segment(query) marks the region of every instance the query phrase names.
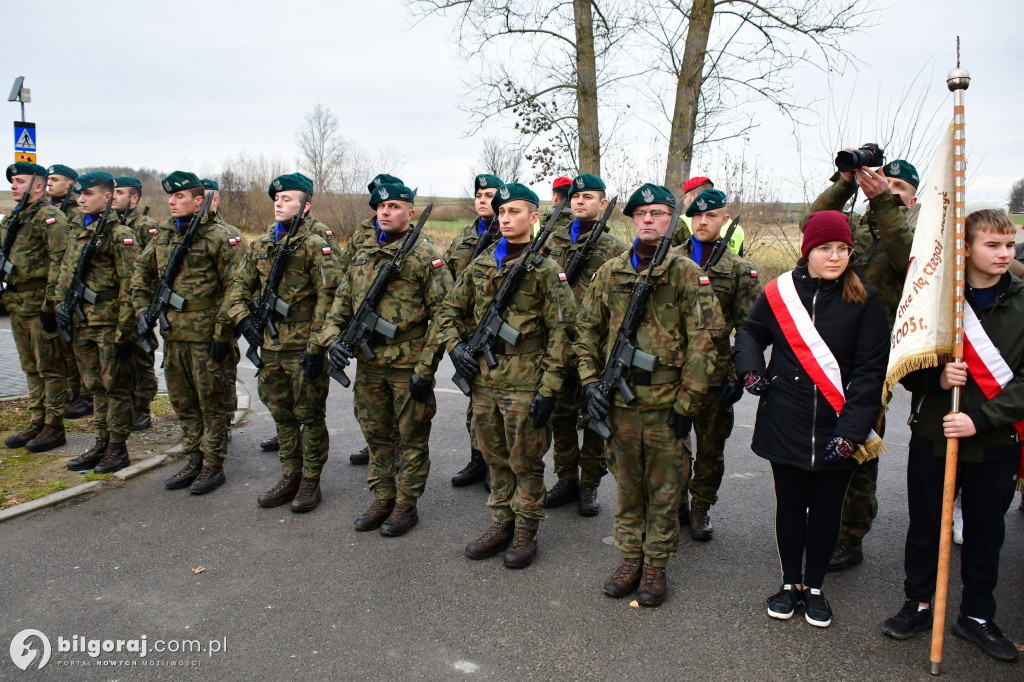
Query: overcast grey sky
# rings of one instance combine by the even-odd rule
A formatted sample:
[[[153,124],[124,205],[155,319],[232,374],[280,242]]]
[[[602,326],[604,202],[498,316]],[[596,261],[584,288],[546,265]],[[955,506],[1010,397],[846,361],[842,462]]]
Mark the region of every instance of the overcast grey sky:
[[[319,101],[338,115],[345,136],[371,155],[381,146],[396,149],[403,159],[395,171],[424,194],[457,195],[467,194],[483,137],[512,138],[511,121],[497,121],[471,139],[469,117],[458,108],[462,71],[450,43],[451,19],[431,18],[413,26],[402,0],[314,2],[212,1],[199,4],[52,1],[36,7],[5,1],[0,8],[7,57],[0,72],[0,87],[9,88],[15,76],[24,75],[33,97],[26,116],[38,126],[40,162],[75,166],[120,165],[217,173],[225,159],[243,152],[295,159],[294,135],[305,113]],[[931,107],[942,107],[942,118],[951,118],[952,106],[943,81],[955,62],[955,35],[963,41],[963,65],[974,77],[966,98],[970,172],[969,199],[1005,200],[1012,182],[1024,175],[1024,55],[1019,38],[1024,5],[1020,0],[897,0],[880,16],[878,26],[848,40],[850,52],[860,60],[852,121],[861,126],[847,143],[855,146],[871,139],[877,102],[901,91],[924,67]],[[769,107],[755,110],[761,124],[747,139],[705,151],[701,158],[711,171],[725,153],[757,163],[762,177],[771,177],[781,199],[796,199],[797,159],[790,125]],[[813,126],[802,132],[804,173],[825,181],[831,172],[829,154],[820,141],[831,139]],[[807,103],[822,98],[828,82],[822,73],[807,68],[796,77],[796,96]],[[638,123],[628,139],[635,140],[634,156],[650,155],[653,133]],[[8,121],[19,118],[18,104],[6,103]]]

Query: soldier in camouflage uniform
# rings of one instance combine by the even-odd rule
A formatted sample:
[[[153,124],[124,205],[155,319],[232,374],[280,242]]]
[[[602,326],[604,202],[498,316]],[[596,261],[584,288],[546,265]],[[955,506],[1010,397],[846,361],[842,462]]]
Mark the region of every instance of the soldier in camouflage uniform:
[[[151,333],[149,341],[152,350],[147,352],[138,344],[134,344],[130,365],[132,386],[131,390],[133,409],[132,431],[148,429],[151,425],[150,405],[157,392],[158,386],[154,369],[155,361],[156,335]],[[138,210],[138,204],[142,195],[142,184],[140,180],[127,176],[115,177],[115,200],[113,205],[119,216],[119,221],[133,232],[137,248],[141,251],[157,233],[159,222]]]
[[[193,242],[172,286],[174,292],[186,299],[183,310],[168,309],[167,316],[170,326],[161,331],[164,344],[164,370],[169,396],[183,433],[182,451],[188,459],[187,466],[164,482],[167,489],[189,488],[193,494],[209,493],[224,482],[223,464],[227,453],[228,418],[224,410],[228,399],[221,365],[230,358],[234,326],[228,313],[229,303],[226,293],[232,283],[232,235],[208,214],[202,217]],[[163,187],[169,195],[170,219],[159,226],[157,234],[139,256],[131,282],[133,306],[140,318],[148,306],[165,270],[173,248],[178,244],[204,199],[204,190],[198,177],[191,172],[175,171],[163,180]]]
[[[230,315],[251,346],[262,346],[258,386],[259,396],[274,417],[280,441],[281,480],[256,500],[263,507],[274,507],[289,503],[293,512],[306,512],[315,509],[321,500],[320,475],[328,456],[329,442],[326,424],[326,403],[329,379],[324,369],[324,348],[317,340],[341,277],[337,254],[323,238],[311,232],[306,223],[310,208],[308,201],[302,206],[303,192],[313,195],[313,181],[300,173],[278,176],[267,191],[274,201],[275,224],[252,245],[236,274],[230,294]],[[284,272],[275,293],[291,306],[287,318],[274,315],[277,337],[256,329],[251,316],[250,302],[262,295],[279,250],[285,248]],[[294,236],[285,242],[294,216],[301,211],[305,216]]]
[[[442,258],[456,280],[468,265],[476,249],[480,239],[489,228],[495,217],[491,202],[495,193],[502,182],[498,177],[490,174],[479,174],[474,179],[474,205],[478,218],[471,224],[464,227],[452,241]],[[479,481],[485,481],[485,486],[490,484],[486,482],[487,466],[481,452],[472,446],[472,397],[467,407],[466,427],[471,439],[471,457],[469,462],[451,478],[452,485],[457,487],[466,486]]]
[[[131,303],[130,280],[139,251],[134,233],[120,222],[117,211],[112,206],[95,250],[90,258],[85,279],[76,283],[74,278],[85,246],[94,238],[103,212],[115,189],[114,176],[104,171],[93,171],[78,176],[74,186],[84,218],[81,224],[76,222],[70,234],[57,286],[57,296],[62,302],[56,309],[58,325],[72,331],[73,346],[84,386],[94,399],[93,425],[96,433],[95,443],[82,454],[67,463],[67,469],[74,471],[94,468],[96,473],[113,473],[131,464],[126,444],[132,425],[130,361],[136,338],[135,318]],[[63,305],[64,297],[76,284],[84,284],[95,296],[92,303],[84,299],[80,302],[84,320]]]
[[[47,188],[50,204],[61,210],[66,217],[69,230],[73,230],[82,223],[83,217],[82,211],[75,199],[73,185],[79,174],[71,167],[61,164],[53,164],[47,168]],[[73,348],[58,337],[57,344],[66,362],[66,378],[70,397],[64,417],[70,419],[78,419],[93,413],[93,398],[84,387]]]
[[[592,430],[584,428],[582,447],[576,430],[581,407],[585,412],[575,355],[570,355],[564,384],[556,399],[556,407],[551,419],[553,439],[553,459],[557,482],[547,493],[546,507],[551,509],[576,500],[579,514],[586,516],[597,515],[601,508],[596,494],[601,479],[607,472],[604,441]],[[573,180],[568,193],[571,206],[567,206],[573,221],[555,228],[546,244],[546,253],[564,271],[572,255],[582,249],[588,240],[589,234],[607,207],[606,186],[600,176],[584,173]],[[600,266],[627,249],[627,245],[619,238],[606,231],[600,237],[588,261],[572,286],[576,303],[580,304],[591,283],[591,278]]]
[[[724,323],[709,280],[694,262],[672,251],[649,273],[654,289],[635,337],[637,348],[660,358],[658,371],[650,372],[632,369],[626,378],[637,397],[628,405],[619,393],[606,397],[599,389],[599,380],[623,321],[634,285],[650,266],[661,236],[667,233],[676,199],[665,186],[644,184],[630,198],[623,213],[632,217],[637,238],[630,250],[608,261],[598,270],[576,317],[577,339],[573,347],[579,359],[579,372],[590,418],[604,420],[614,434],[608,445],[608,465],[619,485],[613,537],[625,560],[604,585],[605,594],[620,599],[639,587],[636,601],[647,606],[660,606],[667,594],[665,568],[668,558],[677,552],[679,532],[677,511],[689,459],[689,434],[715,368],[716,343]]]
[[[679,511],[680,525],[689,523],[691,536],[698,541],[710,541],[713,533],[709,510],[719,500],[717,495],[724,473],[724,445],[732,431],[734,421],[733,404],[743,396],[743,384],[736,375],[730,338],[742,325],[761,292],[757,273],[748,262],[725,247],[718,262],[709,265],[709,260],[732,217],[726,212],[726,195],[719,190],[709,189],[701,192],[685,211],[691,222],[692,237],[679,248],[680,253],[691,259],[702,268],[710,279],[712,288],[723,314],[724,324],[717,340],[717,359],[713,373],[708,380],[709,388],[694,420],[696,444],[692,465],[685,467],[691,474],[683,489]],[[693,500],[691,509],[687,500],[688,492]]]
[[[488,501],[492,514],[492,524],[481,537],[467,545],[466,554],[473,559],[486,559],[504,550],[504,561],[507,568],[524,568],[532,562],[537,550],[537,529],[544,516],[544,455],[551,441],[549,421],[557,393],[562,387],[570,342],[569,328],[576,310],[575,300],[562,272],[550,258],[540,258],[527,273],[503,314],[505,322],[523,334],[515,346],[499,340],[493,347],[497,366],[490,368],[471,353],[466,344],[516,259],[520,258],[530,242],[531,226],[539,217],[537,195],[522,184],[501,185],[492,202],[503,237],[468,265],[441,308],[439,338],[463,377],[472,377],[473,424],[474,447],[483,453],[490,471],[491,490]]]
[[[357,531],[378,530],[385,536],[403,536],[418,522],[417,501],[422,495],[430,468],[429,441],[431,421],[437,409],[432,384],[440,355],[437,340],[437,318],[441,304],[452,285],[451,275],[430,242],[420,239],[404,257],[398,275],[391,280],[375,312],[398,328],[393,339],[374,334],[370,341],[375,358],[361,357],[357,367],[353,399],[355,415],[371,451],[367,479],[376,501],[354,522]],[[413,191],[403,185],[385,183],[378,186],[371,195],[370,206],[376,210],[380,231],[375,238],[367,240],[356,253],[343,277],[321,336],[321,343],[329,346],[333,366],[344,367],[355,357],[342,343],[339,338],[359,308],[383,264],[392,260],[403,242],[415,212]],[[394,433],[400,437],[401,469],[395,474]]]
[[[876,171],[865,167],[831,176],[833,184],[820,195],[811,206],[810,213],[825,210],[841,210],[860,186],[869,202],[869,208],[856,224],[851,223],[855,248],[865,280],[878,288],[891,329],[902,294],[914,232],[906,220],[907,213],[917,202],[918,174],[916,168],[905,160],[895,160]],[[878,471],[878,457],[855,468],[845,499],[840,536],[828,566],[829,570],[840,570],[858,564],[863,560],[862,541],[877,514],[876,492]]]
[[[65,215],[49,204],[45,197],[46,169],[38,165],[20,162],[7,166],[6,177],[11,184],[13,200],[18,203],[27,192],[28,200],[22,212],[21,226],[10,248],[4,281],[3,300],[10,316],[11,327],[21,366],[28,384],[31,424],[24,430],[7,438],[5,443],[9,448],[26,447],[35,452],[42,452],[66,443],[63,420],[67,402],[66,359],[57,346],[57,328],[54,309],[57,302],[56,285],[66,246],[68,228]],[[0,243],[7,244],[8,230],[17,213],[12,211],[0,224]]]

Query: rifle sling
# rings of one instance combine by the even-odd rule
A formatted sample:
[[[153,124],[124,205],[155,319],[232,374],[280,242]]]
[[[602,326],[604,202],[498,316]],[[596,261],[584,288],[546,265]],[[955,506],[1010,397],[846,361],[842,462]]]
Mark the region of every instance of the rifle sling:
[[[520,339],[519,343],[514,346],[508,344],[501,340],[497,340],[491,349],[494,354],[499,355],[517,355],[535,352],[546,348],[547,340],[545,334],[537,334],[530,337]]]
[[[671,368],[652,372],[634,369],[629,373],[629,383],[635,386],[648,386],[666,384],[675,382],[679,380],[681,376],[681,372],[679,368]]]
[[[42,279],[29,280],[16,285],[14,284],[7,284],[4,290],[10,293],[22,293],[34,291],[46,287],[48,283],[47,278],[41,278]]]
[[[116,299],[119,295],[120,289],[116,287],[97,293],[95,303],[100,303]],[[89,303],[83,299],[82,303]]]
[[[394,338],[388,338],[378,333],[374,332],[371,340],[373,345],[393,345],[409,341],[420,338],[426,335],[428,328],[428,322],[425,320],[407,330],[398,332]]]
[[[214,298],[207,298],[209,299],[187,300],[182,308],[181,312],[195,312],[204,311],[219,306],[220,299]]]

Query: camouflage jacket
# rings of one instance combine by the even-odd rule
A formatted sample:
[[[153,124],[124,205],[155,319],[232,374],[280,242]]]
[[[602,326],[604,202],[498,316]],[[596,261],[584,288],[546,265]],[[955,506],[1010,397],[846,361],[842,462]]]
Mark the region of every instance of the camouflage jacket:
[[[166,312],[171,327],[161,332],[165,340],[190,342],[231,341],[233,337],[233,325],[228,313],[229,302],[226,294],[233,281],[232,268],[236,258],[232,252],[238,243],[228,230],[207,214],[203,218],[191,247],[172,285],[173,291],[186,299],[185,310],[179,312],[172,307]],[[132,301],[136,314],[148,307],[162,277],[172,251],[181,238],[175,217],[158,226],[158,232],[139,256],[131,281]],[[181,229],[186,230],[188,221],[183,219]]]
[[[727,248],[718,263],[705,272],[711,281],[712,289],[722,311],[724,323],[721,330],[721,335],[716,339],[717,357],[714,373],[709,378],[709,386],[719,386],[727,380],[734,382],[737,378],[735,371],[734,354],[730,341],[732,334],[739,329],[749,314],[762,290],[757,271],[745,260]],[[693,255],[693,242],[689,239],[677,252],[691,260]],[[714,244],[706,244],[704,248],[713,248]]]
[[[277,295],[291,306],[288,319],[273,319],[279,335],[275,338],[265,331],[264,336],[264,348],[273,351],[308,350],[316,355],[324,352],[317,338],[323,328],[326,316],[331,307],[342,275],[337,255],[325,240],[302,224],[289,244],[290,255],[285,257],[285,270],[277,290]],[[235,280],[229,292],[229,314],[235,324],[251,314],[249,304],[261,295],[276,255],[282,244],[275,243],[276,222],[266,233],[252,243],[235,275]]]
[[[490,221],[479,218],[472,223],[462,228],[452,241],[442,257],[454,279],[458,277],[469,263],[480,237],[481,221],[485,222],[482,229],[486,231]]]
[[[869,209],[856,224],[851,223],[855,248],[858,255],[865,280],[878,288],[890,327],[894,324],[896,311],[900,301],[909,261],[914,231],[908,224],[901,199],[886,190],[869,201]],[[856,186],[837,174],[832,177],[833,185],[824,191],[811,206],[810,212],[825,210],[840,210],[855,193]]]
[[[629,247],[620,239],[606,230],[599,239],[588,261],[584,266],[575,284],[572,288],[577,304],[581,303],[595,273],[607,261],[625,251]],[[557,263],[563,272],[572,254],[582,249],[590,234],[580,235],[575,244],[571,238],[572,221],[564,225],[560,220],[545,244],[544,253]]]
[[[547,397],[553,396],[562,386],[571,345],[569,330],[576,312],[575,300],[569,287],[561,278],[561,269],[549,258],[543,258],[540,264],[527,273],[505,312],[505,321],[523,334],[518,345],[495,353],[498,365],[492,369],[480,358],[480,373],[473,378],[475,385],[514,391],[539,391]],[[514,261],[507,258],[498,268],[494,244],[489,247],[463,271],[442,307],[439,319],[439,341],[449,353],[458,343],[468,340],[483,316]]]
[[[66,217],[43,196],[25,207],[25,217],[9,253],[9,260],[14,269],[5,276],[5,286],[12,287],[3,293],[3,302],[9,311],[22,316],[34,316],[45,310],[52,311],[57,301],[56,286],[67,242],[68,226]],[[6,239],[8,226],[16,213],[12,212],[0,224],[0,245]]]
[[[680,223],[673,234],[672,246],[677,247],[687,242],[691,241],[692,233],[692,218],[681,214],[680,219]],[[744,242],[745,236],[742,226],[737,224],[729,241],[728,245],[731,251],[738,254],[742,248]],[[733,219],[723,225],[721,233],[724,236],[732,226]]]
[[[311,211],[305,218],[304,222],[310,232],[319,236],[326,241],[336,259],[340,261],[340,255],[343,250],[332,228],[312,216]]]
[[[74,315],[74,326],[116,326],[115,343],[125,343],[133,341],[137,334],[134,313],[131,300],[130,282],[140,250],[133,231],[118,221],[116,212],[111,211],[104,233],[92,258],[85,280],[86,287],[96,293],[98,298],[94,305],[82,300],[82,310],[86,318],[84,322]],[[81,256],[82,250],[93,236],[97,222],[93,220],[88,226],[76,223],[69,234],[68,242],[62,263],[56,292],[58,299],[62,301],[71,287],[73,277]]]
[[[153,218],[145,215],[136,208],[127,213],[125,222],[135,235],[137,245],[140,250],[145,248],[148,244],[152,237],[156,235],[159,222]]]
[[[84,221],[84,214],[75,197],[72,197],[69,201],[65,211],[63,211],[69,223],[76,219],[80,222]],[[59,200],[54,200],[53,197],[47,197],[52,206],[60,211],[60,205],[63,199],[63,197]]]
[[[366,241],[375,236],[377,230],[376,225],[376,214],[360,223],[355,227],[346,244],[341,250],[339,259],[341,265],[344,270],[348,269],[358,250]]]
[[[391,369],[413,369],[421,378],[432,380],[440,357],[437,338],[437,322],[442,302],[452,287],[452,278],[436,250],[430,243],[421,238],[404,259],[397,278],[391,281],[375,312],[382,318],[398,327],[394,340],[375,334],[370,343],[376,357],[370,361],[359,355],[359,362],[367,362],[378,368]],[[359,307],[382,265],[393,258],[401,243],[401,238],[390,244],[381,245],[372,236],[356,251],[348,268],[342,271],[341,282],[320,336],[320,343],[324,346],[340,336]]]
[[[709,280],[691,260],[670,251],[663,263],[652,271],[650,280],[656,287],[648,301],[646,313],[635,336],[638,349],[659,356],[659,372],[673,373],[678,367],[678,377],[665,376],[650,385],[639,385],[627,378],[637,397],[634,408],[641,410],[674,408],[678,413],[694,416],[709,387],[709,380],[714,374],[716,358],[716,340],[720,338],[725,322]],[[634,284],[644,276],[633,271],[631,249],[606,263],[598,270],[577,316],[577,339],[573,347],[579,358],[579,372],[583,386],[599,379],[626,312]],[[615,405],[626,406],[622,396],[615,392]]]
[[[214,222],[220,225],[226,229],[230,235],[229,244],[231,246],[230,253],[232,257],[232,273],[236,272],[241,265],[242,260],[248,251],[248,244],[241,230],[235,226],[224,221],[219,212],[212,212]]]

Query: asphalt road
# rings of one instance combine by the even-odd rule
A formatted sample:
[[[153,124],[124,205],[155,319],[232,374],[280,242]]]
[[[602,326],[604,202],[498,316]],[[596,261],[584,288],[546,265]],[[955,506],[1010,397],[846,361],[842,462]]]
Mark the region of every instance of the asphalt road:
[[[274,432],[270,417],[259,401],[247,424],[235,430],[226,469],[228,484],[206,497],[164,490],[161,481],[179,465],[164,468],[83,501],[6,522],[0,528],[0,678],[7,679],[465,679],[921,679],[929,679],[928,635],[900,644],[881,635],[879,624],[902,604],[907,395],[900,390],[893,408],[879,486],[880,514],[865,546],[865,564],[827,579],[824,590],[836,612],[832,627],[820,631],[798,618],[782,623],[766,617],[764,600],[781,582],[773,532],[773,495],[769,466],[748,450],[756,401],[749,396],[740,402],[719,504],[713,509],[714,541],[700,545],[684,534],[678,557],[668,563],[670,597],[660,609],[630,608],[629,601],[604,598],[599,587],[620,561],[610,542],[615,488],[609,476],[600,489],[601,515],[583,519],[572,506],[551,511],[540,528],[540,552],[533,566],[519,572],[505,569],[499,557],[481,562],[467,560],[462,549],[490,523],[483,488],[454,489],[448,480],[466,461],[465,398],[447,381],[452,369],[445,359],[431,439],[433,469],[420,505],[420,525],[402,539],[354,531],[352,521],[372,502],[363,467],[350,466],[346,456],[364,443],[352,414],[351,392],[334,385],[330,396],[331,460],[324,469],[324,503],[310,515],[258,508],[255,497],[277,481],[277,456],[259,451],[258,441]],[[1015,504],[1008,513],[997,621],[1011,637],[1024,640],[1024,561],[1024,519]],[[950,679],[1023,679],[1022,666],[994,662],[947,631],[943,677]],[[15,634],[29,627],[45,633],[54,649],[47,667],[22,672],[5,652]],[[59,637],[70,642],[75,634],[91,640],[146,638],[149,654],[59,652]],[[219,641],[224,651],[195,654],[154,653],[158,639],[166,648],[179,640]],[[958,550],[954,550],[951,614],[960,600]]]

